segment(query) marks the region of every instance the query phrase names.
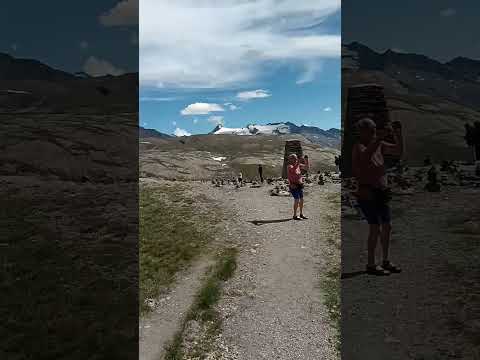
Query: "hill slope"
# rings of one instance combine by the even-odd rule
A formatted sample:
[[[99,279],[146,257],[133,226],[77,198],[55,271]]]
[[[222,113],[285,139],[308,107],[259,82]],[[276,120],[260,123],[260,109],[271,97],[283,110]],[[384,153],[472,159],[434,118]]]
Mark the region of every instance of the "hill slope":
[[[254,178],[257,174],[257,168],[259,164],[263,165],[265,177],[280,177],[283,163],[285,141],[291,139],[301,140],[304,152],[309,156],[313,171],[335,169],[334,158],[339,154],[339,150],[321,146],[310,141],[303,136],[294,134],[280,135],[247,136],[225,135],[211,135],[196,135],[188,137],[156,138],[150,138],[147,143],[140,143],[140,176],[167,179],[210,179],[214,177],[230,178],[236,176],[241,170],[246,178]]]
[[[89,77],[84,74],[75,75],[52,68],[36,60],[24,59],[18,59],[6,54],[0,54],[0,113],[37,112],[60,112],[93,113],[138,112],[138,73],[133,73],[116,76]]]
[[[480,119],[480,83],[475,75],[480,62],[470,59],[458,58],[444,64],[422,55],[412,54],[401,54],[390,50],[380,54],[359,43],[354,43],[342,46],[342,87],[346,90],[351,86],[363,83],[377,83],[385,87],[385,93],[392,120],[399,120],[403,123],[406,137],[406,160],[415,164],[421,163],[425,156],[430,155],[436,160],[450,159],[471,160],[471,152],[464,143],[464,123]],[[342,111],[346,110],[346,91],[342,91]],[[467,62],[470,67],[464,67]]]

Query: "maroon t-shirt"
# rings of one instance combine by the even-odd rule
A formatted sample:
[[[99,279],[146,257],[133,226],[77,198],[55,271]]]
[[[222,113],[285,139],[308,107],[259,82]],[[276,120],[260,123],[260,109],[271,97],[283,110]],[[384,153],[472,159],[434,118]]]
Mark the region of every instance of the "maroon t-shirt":
[[[364,185],[368,185],[376,187],[382,187],[386,186],[386,173],[383,154],[382,151],[382,144],[380,144],[374,153],[369,157],[365,152],[367,147],[364,144],[356,143],[353,149],[352,158],[353,174],[356,178],[359,184]]]
[[[298,162],[297,164],[293,165],[288,165],[288,180],[290,184],[297,184],[301,183],[302,179],[300,165]]]

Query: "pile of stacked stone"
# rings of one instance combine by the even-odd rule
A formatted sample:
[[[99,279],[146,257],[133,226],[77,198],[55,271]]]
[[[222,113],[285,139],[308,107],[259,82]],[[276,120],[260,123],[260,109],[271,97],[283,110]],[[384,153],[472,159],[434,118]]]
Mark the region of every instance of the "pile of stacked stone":
[[[325,181],[322,175],[320,173],[318,180],[318,185],[324,185],[325,183]]]
[[[290,196],[290,193],[287,186],[285,185],[277,185],[272,189],[270,191],[270,195],[273,196]]]
[[[376,124],[379,130],[383,129],[385,125],[390,124],[390,119],[383,87],[377,84],[364,84],[349,87],[347,96],[347,109],[344,124],[344,128],[342,148],[342,160],[341,169],[342,177],[352,177],[352,149],[354,144],[358,137],[358,133],[355,126],[358,121],[365,117],[371,118]],[[386,163],[390,163],[391,159],[386,155]]]
[[[298,140],[287,140],[285,144],[284,156],[284,160],[282,172],[282,178],[285,179],[287,178],[287,173],[288,159],[289,155],[294,154],[296,154],[299,158],[303,156],[303,152],[301,144],[302,143]]]
[[[425,190],[426,190],[430,192],[439,192],[441,188],[438,179],[438,173],[434,165],[429,169],[428,174],[428,180],[426,185],[425,186]]]

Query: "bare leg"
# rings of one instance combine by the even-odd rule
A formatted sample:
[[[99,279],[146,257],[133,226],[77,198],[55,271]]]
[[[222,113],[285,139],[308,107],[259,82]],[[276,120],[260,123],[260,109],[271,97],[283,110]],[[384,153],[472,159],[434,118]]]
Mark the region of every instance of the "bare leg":
[[[302,197],[299,201],[300,216],[301,215],[303,215],[303,209],[304,201]]]
[[[297,210],[299,205],[299,201],[300,200],[296,199],[294,201],[294,217],[298,216],[297,215]]]
[[[375,251],[379,234],[380,230],[380,226],[375,224],[370,224],[369,227],[368,248],[368,266],[374,266],[375,264]]]
[[[391,234],[391,224],[382,224],[381,232],[380,235],[382,247],[383,255],[383,261],[388,261],[389,259],[389,246]]]

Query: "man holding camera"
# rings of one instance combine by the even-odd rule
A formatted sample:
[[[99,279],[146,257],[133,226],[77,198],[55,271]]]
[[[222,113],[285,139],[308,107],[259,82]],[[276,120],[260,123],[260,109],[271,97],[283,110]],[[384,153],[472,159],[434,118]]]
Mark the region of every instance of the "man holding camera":
[[[301,164],[296,154],[292,154],[288,156],[289,163],[287,171],[289,186],[290,191],[294,199],[294,204],[293,208],[294,212],[293,217],[294,220],[308,219],[303,213],[303,207],[304,203],[303,198],[303,190],[304,184],[302,174],[302,170],[308,170],[308,162]],[[297,211],[300,210],[300,217],[297,216]]]
[[[374,121],[369,118],[363,118],[356,125],[359,132],[359,138],[353,148],[352,158],[353,162],[353,173],[356,178],[359,187],[357,193],[358,203],[365,217],[369,224],[367,273],[375,275],[387,275],[401,272],[400,268],[392,264],[389,259],[389,250],[391,231],[391,213],[389,203],[391,195],[387,182],[384,154],[401,156],[403,152],[403,143],[400,123],[395,123],[395,130],[389,124],[377,132],[377,127]],[[377,266],[375,262],[375,253],[378,237],[380,237],[383,251],[383,261],[381,266]],[[394,143],[386,141],[386,139],[393,139]]]

